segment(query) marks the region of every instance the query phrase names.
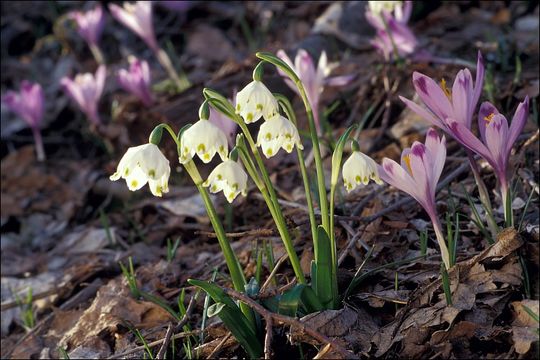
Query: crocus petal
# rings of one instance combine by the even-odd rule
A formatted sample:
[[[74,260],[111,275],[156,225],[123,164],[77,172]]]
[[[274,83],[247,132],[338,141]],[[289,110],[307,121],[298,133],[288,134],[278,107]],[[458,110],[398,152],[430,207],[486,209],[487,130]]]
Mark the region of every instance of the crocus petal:
[[[529,100],[528,95],[523,102],[519,104],[512,119],[512,122],[508,133],[508,137],[506,141],[506,148],[505,153],[509,154],[514,144],[526,123],[528,117],[529,111]]]
[[[378,167],[379,176],[381,180],[409,194],[414,198],[423,206],[425,202],[425,197],[420,194],[418,190],[417,185],[411,176],[400,166],[393,160],[386,158],[384,158],[381,166]]]
[[[471,128],[471,122],[472,114],[469,114],[469,103],[471,100],[473,90],[472,85],[472,77],[468,69],[464,69],[459,71],[454,81],[452,89],[452,101],[454,117],[457,120],[465,124],[467,128]]]
[[[409,155],[409,161],[411,169],[412,176],[414,180],[417,185],[419,191],[431,194],[428,178],[431,173],[431,169],[429,169],[429,163],[426,154],[426,148],[424,144],[418,142],[414,142]]]
[[[446,129],[446,125],[440,120],[434,116],[428,111],[414,102],[402,96],[399,96],[400,100],[404,102],[410,109],[421,117],[433,124],[433,125],[443,129]]]
[[[478,50],[477,62],[476,77],[474,85],[473,97],[470,103],[470,107],[469,112],[472,114],[478,102],[482,92],[483,88],[484,77],[485,71],[482,54]]]
[[[106,69],[105,65],[100,65],[97,70],[95,75],[96,87],[95,97],[98,98],[100,97],[103,91],[105,83],[106,75]]]
[[[436,84],[434,80],[427,76],[418,72],[413,72],[413,84],[417,93],[428,108],[440,119],[445,119],[453,116],[453,112],[451,104],[441,88]],[[455,119],[459,121],[461,119]]]
[[[447,122],[448,128],[450,132],[457,141],[468,148],[472,151],[483,157],[493,168],[497,167],[496,161],[493,158],[490,152],[486,146],[468,129],[462,124],[457,121],[452,119],[448,119]]]
[[[501,113],[493,116],[492,120],[487,126],[485,135],[486,139],[486,144],[493,158],[497,162],[496,170],[503,171],[506,167],[507,160],[506,147],[506,142],[508,135],[508,123],[505,117]]]
[[[492,116],[499,114],[499,112],[494,105],[486,101],[481,104],[480,109],[478,115],[478,126],[481,138],[484,143],[486,142],[485,135],[486,128],[488,124],[491,120]]]
[[[325,80],[325,85],[334,86],[344,86],[348,84],[354,79],[355,79],[357,75],[351,74],[353,75],[343,75],[339,76],[329,77]]]
[[[432,179],[432,183],[437,184],[439,180],[443,170],[446,158],[446,141],[445,137],[439,138],[437,132],[431,127],[426,134],[426,139],[425,144],[426,148],[429,153],[429,157],[431,160],[429,167],[431,171],[430,179]]]

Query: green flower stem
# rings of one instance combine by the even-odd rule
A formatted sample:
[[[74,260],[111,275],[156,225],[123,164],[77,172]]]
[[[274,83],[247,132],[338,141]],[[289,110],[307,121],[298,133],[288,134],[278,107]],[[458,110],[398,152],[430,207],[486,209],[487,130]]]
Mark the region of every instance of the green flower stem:
[[[191,159],[188,163],[184,164],[186,170],[194,182],[202,198],[209,218],[216,234],[220,246],[224,255],[226,263],[228,267],[234,287],[236,291],[244,293],[246,282],[241,266],[226,236],[224,229],[213,204],[209,194],[206,188],[202,186],[203,181],[194,163]],[[255,319],[252,310],[247,306],[239,305],[243,313],[252,324],[255,324]]]
[[[299,91],[301,97],[304,103],[308,119],[310,134],[312,140],[314,152],[314,156],[316,168],[318,186],[322,225],[328,234],[330,234],[329,216],[328,207],[328,202],[325,183],[325,179],[319,141],[313,115],[313,111],[306,94],[303,84],[298,78],[294,79],[291,78],[295,83]]]
[[[329,233],[331,242],[331,256],[332,264],[331,268],[332,274],[332,289],[334,304],[334,308],[337,308],[337,303],[339,300],[337,276],[338,261],[337,256],[337,245],[335,240],[334,227],[334,208],[335,210],[334,202],[335,196],[336,184],[332,184],[330,188],[330,218],[329,216],[330,225],[329,223],[331,233]]]
[[[184,90],[190,87],[191,85],[188,79],[184,75],[181,79],[176,71],[167,53],[162,49],[158,49],[155,54],[160,64],[161,64],[175,84],[180,91]]]
[[[470,150],[467,150],[467,154],[472,172],[479,191],[479,198],[486,212],[487,218],[487,224],[493,239],[496,239],[499,231],[499,228],[493,216],[492,210],[492,206],[489,198],[489,194],[485,185],[480,175],[476,162],[472,153]]]
[[[314,257],[317,258],[319,246],[318,247],[317,229],[317,225],[311,192],[306,166],[305,164],[303,151],[297,146],[296,148],[299,165],[304,187],[308,209],[312,237],[314,245]],[[282,107],[288,118],[298,129],[296,116],[288,99],[284,96],[280,94],[274,94],[274,96],[278,101]]]
[[[226,236],[224,229],[211,200],[208,192],[206,188],[202,186],[203,180],[194,162],[191,160],[183,166],[192,179],[198,190],[202,198],[209,218],[216,234],[219,244],[224,255],[225,259],[235,290],[244,293],[246,282],[242,268]],[[170,126],[166,124],[160,125],[167,130],[177,145],[178,156],[180,156],[180,151],[181,147],[180,140]],[[241,310],[251,323],[255,325],[255,319],[252,310],[246,305],[240,304]]]
[[[248,142],[258,167],[262,175],[262,179],[266,185],[265,188],[260,187],[261,193],[265,196],[263,189],[267,190],[268,198],[267,204],[270,210],[279,233],[283,241],[291,263],[299,284],[305,284],[306,282],[299,260],[294,248],[290,234],[287,228],[283,214],[279,205],[277,196],[268,174],[259,151],[245,123],[237,116],[236,121],[241,128]]]
[[[89,44],[89,49],[90,47],[91,52],[95,59],[98,64],[100,65],[105,63],[104,57],[102,52],[98,46],[97,44]]]

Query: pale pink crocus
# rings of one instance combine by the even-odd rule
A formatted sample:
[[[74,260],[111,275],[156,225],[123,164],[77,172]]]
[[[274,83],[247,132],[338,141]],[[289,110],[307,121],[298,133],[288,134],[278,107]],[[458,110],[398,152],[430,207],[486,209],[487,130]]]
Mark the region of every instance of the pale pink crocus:
[[[381,166],[378,167],[380,179],[389,184],[409,194],[424,208],[431,220],[441,252],[443,262],[448,270],[450,267],[450,258],[437,212],[435,199],[436,193],[436,188],[442,172],[446,158],[446,140],[444,136],[440,138],[435,130],[431,128],[428,131],[426,136],[425,145],[419,142],[414,142],[411,148],[404,149],[401,158],[401,165],[397,164],[394,160],[384,158]]]
[[[484,74],[484,68],[482,55],[479,50],[477,60],[477,64],[476,77],[474,83],[470,70],[466,68],[459,71],[455,78],[451,89],[448,88],[444,79],[442,79],[439,86],[432,78],[418,72],[413,72],[413,84],[416,92],[427,108],[423,108],[412,101],[401,96],[400,99],[414,112],[420,116],[451,135],[445,120],[451,118],[463,124],[467,129],[471,129],[472,118],[481,94],[483,86]]]
[[[229,145],[232,147],[234,146],[236,131],[237,133],[238,124],[234,121],[220,112],[216,110],[210,105],[210,111],[208,120],[219,127],[223,131],[227,137]],[[236,91],[234,91],[232,103],[232,107],[236,108]]]
[[[78,34],[86,41],[94,56],[99,63],[103,63],[103,56],[98,45],[105,23],[105,18],[102,7],[99,3],[94,9],[85,12],[77,11],[70,13],[69,17],[76,22]]]
[[[77,74],[73,80],[67,77],[63,77],[61,80],[61,84],[68,96],[72,98],[77,104],[81,110],[85,113],[93,125],[100,125],[101,121],[98,112],[98,104],[104,88],[106,75],[106,68],[104,65],[100,65],[94,75],[90,73]]]
[[[152,1],[137,1],[134,3],[124,2],[122,7],[115,4],[109,4],[108,6],[111,13],[114,18],[135,33],[156,53],[159,49],[154,32],[152,17]]]
[[[484,158],[492,167],[498,179],[503,203],[511,200],[508,198],[509,182],[511,175],[509,169],[509,159],[512,148],[522,130],[525,125],[529,112],[529,99],[527,95],[524,101],[519,104],[515,112],[510,127],[505,116],[499,113],[495,106],[488,102],[482,103],[478,115],[478,126],[480,134],[480,140],[475,136],[468,127],[459,121],[452,118],[447,119],[447,125],[450,132],[456,140],[469,149]],[[505,220],[509,223],[510,217],[508,204],[505,204]]]
[[[381,52],[386,60],[390,60],[396,55],[400,57],[405,57],[414,52],[418,42],[412,31],[408,27],[407,23],[410,17],[412,10],[412,1],[369,1],[367,6],[365,15],[366,19],[376,30],[376,36],[370,43],[380,52]]]
[[[150,87],[151,83],[151,77],[149,65],[146,61],[138,59],[131,55],[128,59],[130,65],[128,70],[124,69],[120,69],[117,74],[117,80],[121,87],[141,100],[145,106],[149,106],[152,104],[153,100]]]
[[[294,64],[287,55],[284,50],[279,50],[276,55],[290,66],[296,74],[304,86],[307,98],[313,110],[315,122],[319,135],[321,132],[318,109],[319,108],[320,96],[323,91],[325,86],[343,86],[349,83],[355,77],[351,75],[328,77],[335,66],[328,63],[326,52],[322,51],[316,68],[312,58],[307,51],[303,49],[299,49],[295,58]],[[288,86],[297,93],[299,92],[297,86],[288,78],[284,72],[279,69],[278,70],[283,77]]]
[[[21,83],[19,92],[9,91],[2,97],[2,101],[11,111],[15,113],[26,122],[32,131],[36,147],[36,151],[38,160],[41,161],[45,160],[45,155],[43,147],[43,143],[40,131],[40,126],[43,119],[44,111],[44,93],[40,84],[31,82],[24,80]]]

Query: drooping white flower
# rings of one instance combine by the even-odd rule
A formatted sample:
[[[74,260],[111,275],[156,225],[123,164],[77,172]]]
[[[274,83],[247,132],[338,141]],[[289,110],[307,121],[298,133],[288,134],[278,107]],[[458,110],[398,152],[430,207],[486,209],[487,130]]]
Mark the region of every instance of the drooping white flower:
[[[273,156],[282,148],[289,153],[291,153],[295,145],[300,149],[304,149],[300,141],[300,137],[296,126],[288,119],[280,115],[276,115],[262,124],[259,131],[257,139],[257,146],[262,147],[264,155],[268,158]]]
[[[129,148],[118,164],[117,171],[109,179],[115,181],[121,178],[125,179],[129,190],[133,191],[140,190],[147,182],[153,195],[162,197],[162,193],[166,193],[169,191],[168,182],[170,175],[170,169],[169,162],[166,157],[162,154],[157,145],[150,143],[138,146]]]
[[[181,137],[181,155],[179,159],[180,163],[184,164],[191,160],[196,153],[204,163],[210,162],[217,152],[218,153],[223,162],[227,157],[227,150],[228,142],[227,137],[223,131],[218,126],[207,120],[200,120],[184,131]]]
[[[358,184],[363,183],[361,184],[367,185],[370,179],[379,185],[382,184],[375,161],[368,156],[359,151],[354,151],[345,162],[343,166],[342,173],[345,186],[348,192],[354,190]]]
[[[257,121],[263,116],[266,121],[272,118],[278,113],[278,102],[267,87],[260,81],[254,80],[245,87],[237,94],[236,103],[236,113],[241,115],[247,125],[248,124]]]
[[[208,187],[213,194],[222,190],[228,202],[231,203],[239,194],[246,195],[247,183],[247,175],[242,167],[235,161],[228,159],[216,166],[210,174],[208,178],[203,184],[203,186]]]

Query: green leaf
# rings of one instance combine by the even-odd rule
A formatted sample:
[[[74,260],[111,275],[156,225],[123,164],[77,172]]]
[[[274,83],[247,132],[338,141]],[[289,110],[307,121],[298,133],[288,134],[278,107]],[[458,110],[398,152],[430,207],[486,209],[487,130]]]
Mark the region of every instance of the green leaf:
[[[339,139],[337,143],[334,151],[332,157],[331,183],[334,187],[337,183],[338,179],[342,161],[344,147],[351,133],[357,127],[356,123],[347,129],[342,135]]]
[[[324,307],[331,308],[333,300],[333,288],[332,273],[333,275],[331,256],[331,243],[328,235],[322,225],[319,225],[317,229],[317,234],[319,249],[317,256],[315,260],[316,266],[315,268],[316,272],[316,290],[318,298]]]
[[[296,316],[300,302],[301,302],[301,298],[305,285],[300,284],[285,292],[281,297],[279,302],[279,306],[278,313],[289,316],[294,317]]]
[[[267,52],[257,52],[256,57],[260,59],[268,62],[274,65],[279,68],[284,72],[288,75],[287,76],[291,78],[292,81],[296,83],[300,81],[300,80],[297,75],[284,61],[272,54]]]
[[[223,303],[217,302],[208,307],[207,313],[209,317],[213,317],[219,314],[226,305]]]
[[[256,330],[252,326],[250,322],[231,298],[219,287],[215,284],[199,280],[189,279],[187,283],[199,287],[209,294],[215,302],[223,304],[216,307],[216,303],[207,309],[213,308],[213,315],[218,315],[223,322],[233,335],[247,352],[251,358],[259,358],[262,353],[262,346],[258,338]]]
[[[210,104],[212,106],[218,111],[224,115],[228,117],[233,121],[236,117],[235,109],[231,103],[222,95],[216,91],[208,88],[203,88],[203,94],[205,98]]]

